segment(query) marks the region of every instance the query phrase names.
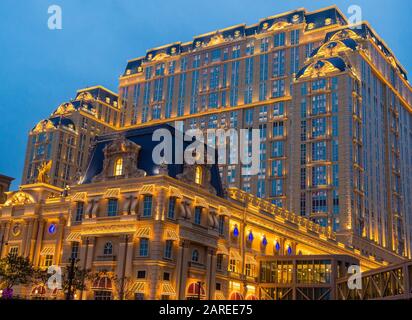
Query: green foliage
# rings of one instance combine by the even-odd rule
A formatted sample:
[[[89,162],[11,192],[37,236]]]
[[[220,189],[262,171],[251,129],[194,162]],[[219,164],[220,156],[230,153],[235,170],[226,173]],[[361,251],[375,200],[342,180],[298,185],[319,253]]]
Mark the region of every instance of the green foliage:
[[[27,284],[32,283],[35,270],[28,258],[23,257],[14,255],[9,253],[6,257],[0,259],[0,282],[2,287],[10,289],[17,285],[23,284]]]
[[[72,277],[72,291],[73,293],[77,291],[78,290],[86,290],[86,280],[90,279],[91,274],[90,270],[83,269],[75,264],[74,267]],[[65,267],[65,268],[62,275],[62,288],[65,293],[67,293],[69,287],[70,279],[70,272],[71,266],[69,265]]]

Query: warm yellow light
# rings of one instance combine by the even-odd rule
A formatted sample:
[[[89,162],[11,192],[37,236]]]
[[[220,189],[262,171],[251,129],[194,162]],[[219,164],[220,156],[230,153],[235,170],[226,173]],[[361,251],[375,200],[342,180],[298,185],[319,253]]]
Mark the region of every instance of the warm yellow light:
[[[199,166],[197,166],[195,170],[195,183],[198,184],[202,184],[202,168]]]
[[[114,176],[119,176],[123,174],[123,158],[118,158],[115,163],[114,170]]]

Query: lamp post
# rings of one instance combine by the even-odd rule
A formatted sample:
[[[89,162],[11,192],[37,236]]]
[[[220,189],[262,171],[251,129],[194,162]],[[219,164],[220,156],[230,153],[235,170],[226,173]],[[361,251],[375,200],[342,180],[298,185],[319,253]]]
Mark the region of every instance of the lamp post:
[[[203,282],[199,281],[197,283],[198,285],[198,289],[197,287],[198,291],[198,300],[201,300],[201,293],[202,283]]]
[[[75,258],[71,256],[70,261],[70,267],[68,277],[68,288],[66,298],[66,300],[71,300],[73,280],[74,280],[74,271],[75,263],[77,262]]]

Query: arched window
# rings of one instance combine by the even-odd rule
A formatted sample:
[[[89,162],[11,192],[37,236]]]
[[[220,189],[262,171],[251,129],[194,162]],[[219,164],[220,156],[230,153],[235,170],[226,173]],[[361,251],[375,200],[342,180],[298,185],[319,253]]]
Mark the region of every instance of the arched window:
[[[103,254],[106,255],[112,255],[113,251],[113,246],[111,242],[107,242],[106,244],[105,242]]]
[[[114,176],[119,176],[123,175],[123,158],[119,158],[115,161],[114,170]]]
[[[198,250],[193,250],[192,255],[192,261],[194,262],[198,262],[199,260],[199,254]]]
[[[202,168],[200,166],[196,166],[195,173],[195,183],[198,184],[202,184]]]

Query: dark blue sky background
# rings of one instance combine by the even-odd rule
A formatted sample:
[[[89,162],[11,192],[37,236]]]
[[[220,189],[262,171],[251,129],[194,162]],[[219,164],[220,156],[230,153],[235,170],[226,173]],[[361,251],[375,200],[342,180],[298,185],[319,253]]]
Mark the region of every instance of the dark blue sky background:
[[[77,88],[99,84],[117,92],[118,77],[124,69],[127,60],[145,54],[147,49],[176,41],[190,41],[193,36],[240,23],[252,24],[265,17],[301,7],[314,10],[335,4],[346,14],[349,6],[355,4],[362,8],[362,15],[386,42],[407,70],[412,71],[411,45],[412,41],[412,4],[410,0],[372,1],[332,1],[228,0],[209,0],[205,1],[185,0],[92,0],[0,0],[0,173],[15,177],[14,188],[20,183],[28,132],[38,121],[46,117],[61,103],[74,97]],[[54,4],[61,5],[63,16],[63,30],[48,30],[48,7]]]

